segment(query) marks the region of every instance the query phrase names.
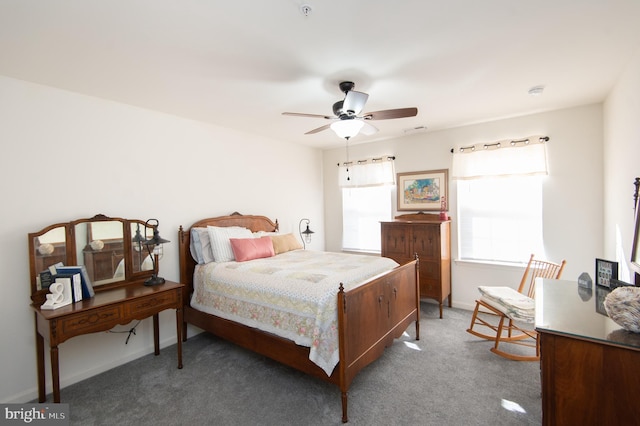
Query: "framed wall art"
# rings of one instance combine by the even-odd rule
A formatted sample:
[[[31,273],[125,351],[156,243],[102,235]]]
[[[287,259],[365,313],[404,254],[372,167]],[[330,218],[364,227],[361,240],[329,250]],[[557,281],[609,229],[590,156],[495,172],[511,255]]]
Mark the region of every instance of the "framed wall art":
[[[437,170],[401,173],[397,173],[397,194],[398,198],[397,211],[448,211],[448,169]]]
[[[602,259],[596,259],[596,285],[608,288],[612,287],[611,286],[611,279],[618,279],[618,262],[611,261]]]

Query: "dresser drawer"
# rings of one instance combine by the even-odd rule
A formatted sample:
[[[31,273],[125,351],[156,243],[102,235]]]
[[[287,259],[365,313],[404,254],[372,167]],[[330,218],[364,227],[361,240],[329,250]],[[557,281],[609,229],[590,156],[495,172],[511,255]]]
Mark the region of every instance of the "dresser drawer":
[[[178,290],[160,293],[137,299],[127,302],[124,306],[126,316],[134,317],[154,314],[168,308],[174,308],[177,306],[178,298]]]
[[[382,256],[392,258],[404,258],[412,256],[410,231],[411,229],[404,225],[391,225],[383,223],[382,226],[382,249],[381,247]]]
[[[433,261],[423,260],[421,257],[419,262],[420,272],[420,281],[429,279],[436,282],[440,283],[441,273],[441,265],[440,261]]]
[[[431,298],[435,299],[439,301],[442,299],[442,287],[440,281],[430,280],[432,279],[422,280],[421,278],[420,287],[420,294],[421,298]]]
[[[111,328],[118,323],[123,314],[121,305],[112,305],[99,308],[64,317],[56,322],[58,331],[52,331],[57,334],[61,342],[71,337],[83,334],[100,331],[107,330]]]
[[[420,259],[439,260],[441,257],[441,243],[439,234],[440,230],[439,226],[425,226],[423,227],[415,227],[412,231],[413,246],[413,251],[419,255]]]

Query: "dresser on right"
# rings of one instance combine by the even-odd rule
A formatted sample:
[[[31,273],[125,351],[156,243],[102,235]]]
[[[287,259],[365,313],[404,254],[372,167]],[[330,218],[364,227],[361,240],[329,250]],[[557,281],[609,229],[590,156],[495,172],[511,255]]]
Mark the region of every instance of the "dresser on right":
[[[640,420],[640,405],[637,400],[640,387],[640,334],[625,330],[606,315],[603,305],[604,300],[611,290],[605,287],[583,288],[573,281],[543,279],[536,282],[536,330],[539,334],[542,399],[542,424],[555,426],[592,425],[638,425]]]
[[[395,221],[381,222],[381,255],[392,259],[401,264],[414,260],[416,253],[419,259],[419,281],[421,298],[435,299],[439,303],[440,317],[443,318],[443,301],[448,298],[448,306],[452,307],[451,292],[451,257],[450,234],[450,220],[440,220],[437,214],[409,214],[397,216]]]

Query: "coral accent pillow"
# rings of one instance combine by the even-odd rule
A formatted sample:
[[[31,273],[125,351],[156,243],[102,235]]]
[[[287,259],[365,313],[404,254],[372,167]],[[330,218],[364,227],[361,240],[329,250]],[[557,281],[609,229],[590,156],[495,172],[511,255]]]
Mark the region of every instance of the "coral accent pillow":
[[[302,245],[298,241],[295,236],[291,233],[288,234],[280,235],[270,237],[272,241],[275,254],[280,254],[289,251],[293,250],[302,249]]]
[[[236,261],[240,262],[254,259],[271,257],[274,256],[274,248],[270,237],[266,236],[265,237],[240,239],[232,238],[229,239]]]

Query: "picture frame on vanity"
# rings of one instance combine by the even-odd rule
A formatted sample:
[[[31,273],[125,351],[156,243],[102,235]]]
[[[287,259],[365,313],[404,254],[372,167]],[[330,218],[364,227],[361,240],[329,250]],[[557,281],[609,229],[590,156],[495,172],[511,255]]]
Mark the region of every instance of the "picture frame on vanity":
[[[442,211],[443,201],[448,200],[448,169],[414,172],[398,173],[396,182],[397,186],[397,211]]]
[[[618,262],[611,261],[603,259],[596,258],[595,275],[596,285],[602,287],[611,288],[611,279],[618,279]]]

